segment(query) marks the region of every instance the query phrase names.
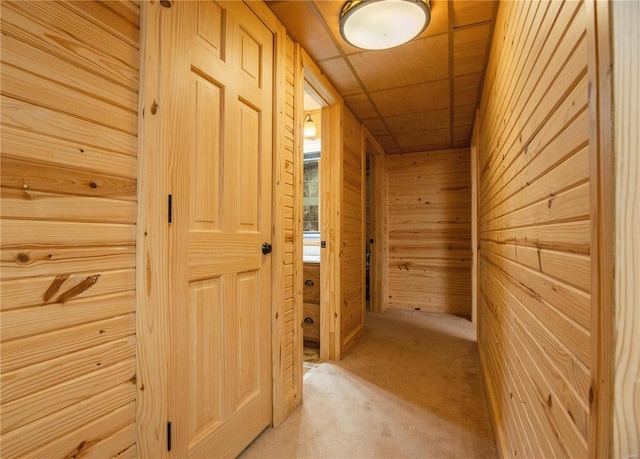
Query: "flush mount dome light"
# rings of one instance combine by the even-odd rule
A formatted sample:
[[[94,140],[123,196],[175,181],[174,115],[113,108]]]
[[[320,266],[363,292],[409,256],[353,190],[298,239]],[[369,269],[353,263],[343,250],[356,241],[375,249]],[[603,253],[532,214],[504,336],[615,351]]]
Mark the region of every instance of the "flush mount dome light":
[[[344,4],[340,14],[340,31],[343,38],[352,45],[360,48],[373,50],[391,48],[407,42],[419,35],[428,25],[431,17],[429,0],[352,0]]]

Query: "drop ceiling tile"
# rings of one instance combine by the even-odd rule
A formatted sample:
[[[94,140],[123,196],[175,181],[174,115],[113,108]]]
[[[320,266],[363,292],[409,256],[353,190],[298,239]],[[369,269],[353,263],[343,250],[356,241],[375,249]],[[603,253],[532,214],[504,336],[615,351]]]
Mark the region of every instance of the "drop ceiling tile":
[[[429,24],[423,33],[417,37],[419,39],[425,37],[447,33],[449,26],[448,22],[449,20],[449,6],[447,0],[431,0],[431,19]]]
[[[449,127],[450,121],[450,108],[430,111],[386,117],[385,121],[392,132],[398,134],[428,130],[441,129]]]
[[[470,141],[473,127],[471,124],[466,126],[454,127],[453,130],[453,137],[454,143],[462,142],[463,146],[467,146],[470,145]]]
[[[470,146],[470,142],[465,140],[454,140],[452,146],[452,148],[466,148]]]
[[[348,59],[358,74],[367,91],[374,91],[444,79],[448,78],[449,74],[448,36],[443,34],[438,36],[415,40],[393,49],[370,51],[350,55]]]
[[[344,101],[347,106],[358,119],[374,118],[379,116],[375,108],[371,103],[368,97],[364,94],[358,94],[360,95],[349,96],[344,98]]]
[[[441,109],[449,107],[449,80],[439,81],[375,92],[371,92],[371,97],[378,110],[383,117],[422,112]]]
[[[412,149],[415,151],[423,149],[427,147],[432,147],[436,145],[440,148],[445,148],[449,146],[451,142],[451,132],[449,128],[425,131],[413,133],[403,134],[395,136],[396,141],[401,148],[405,151]]]
[[[492,20],[493,8],[496,2],[492,1],[472,0],[462,1],[464,0],[456,0],[452,2],[454,18],[454,28],[457,28]]]
[[[377,136],[383,135],[387,135],[390,133],[382,118],[372,118],[370,119],[364,119],[362,122],[372,135]]]
[[[343,39],[339,30],[339,21],[340,13],[345,2],[346,1],[314,0],[313,3],[317,9],[335,41],[345,54],[355,53],[362,51],[360,48],[352,46]]]
[[[472,125],[474,123],[476,108],[476,104],[469,104],[471,105],[457,106],[453,108],[453,114],[454,120],[453,124],[455,128],[456,127],[468,125]]]
[[[344,58],[339,57],[322,61],[318,63],[318,66],[332,83],[341,95],[344,96],[362,93],[363,89]]]
[[[306,1],[275,1],[268,3],[269,8],[273,11],[285,27],[294,40],[302,44],[305,49],[315,62],[325,59],[338,56],[340,52],[327,32],[322,20],[315,12],[311,3]]]
[[[400,152],[400,148],[396,142],[393,136],[389,135],[384,135],[376,137],[376,138],[387,154],[392,151],[396,152]]]
[[[478,73],[483,72],[486,64],[486,57],[490,32],[490,25],[489,23],[454,31],[453,48],[453,68],[455,76],[473,73]]]
[[[454,106],[458,106],[472,104],[477,104],[479,99],[480,85],[482,77],[482,73],[475,73],[471,74],[455,77],[453,86],[454,94]]]

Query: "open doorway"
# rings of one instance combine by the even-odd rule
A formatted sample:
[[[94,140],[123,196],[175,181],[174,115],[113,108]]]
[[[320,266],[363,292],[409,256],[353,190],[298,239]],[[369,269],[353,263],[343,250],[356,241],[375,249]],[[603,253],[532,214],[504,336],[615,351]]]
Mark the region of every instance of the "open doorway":
[[[321,291],[320,286],[321,241],[321,176],[320,172],[322,151],[322,105],[309,92],[305,91],[304,96],[303,146],[302,150],[303,156],[302,224],[303,228],[303,324],[302,322],[304,347],[303,358],[303,375],[320,362]]]
[[[307,55],[302,51],[301,68],[298,105],[302,110],[297,111],[298,134],[297,141],[298,161],[303,158],[303,134],[304,114],[303,93],[307,93],[321,107],[314,120],[317,130],[316,136],[320,138],[320,160],[318,166],[318,195],[319,247],[320,258],[319,269],[319,323],[320,357],[324,360],[340,360],[345,349],[352,345],[364,328],[364,243],[364,191],[346,196],[344,192],[343,172],[345,163],[344,150],[344,140],[350,133],[353,140],[347,149],[354,158],[348,165],[361,164],[361,168],[352,174],[361,184],[364,180],[364,164],[362,160],[360,125],[352,115],[345,121],[344,105],[341,98]],[[340,206],[346,205],[345,196],[357,201],[353,206],[363,221],[358,229],[362,234],[360,238],[344,239],[345,235],[355,235],[356,231],[348,232]],[[362,275],[362,281],[354,284],[355,288],[348,292],[341,278],[350,274],[350,266],[346,261],[345,250],[357,261],[351,264],[360,270],[353,275]],[[300,203],[298,209],[302,215],[303,161],[300,161],[295,199]],[[303,226],[302,218],[298,218],[296,239],[302,250]],[[304,291],[304,275],[296,277],[296,285]],[[302,261],[297,258],[298,272],[303,274]],[[298,312],[304,324],[303,307],[299,307]],[[342,298],[347,293],[349,298]]]

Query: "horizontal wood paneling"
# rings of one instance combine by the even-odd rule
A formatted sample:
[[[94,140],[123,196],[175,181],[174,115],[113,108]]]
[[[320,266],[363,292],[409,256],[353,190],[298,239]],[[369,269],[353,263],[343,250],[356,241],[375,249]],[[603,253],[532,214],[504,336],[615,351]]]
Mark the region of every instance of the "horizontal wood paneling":
[[[302,352],[300,345],[302,338],[301,324],[295,310],[302,302],[302,295],[294,284],[294,273],[301,269],[301,251],[302,235],[300,231],[301,225],[301,218],[295,207],[296,200],[294,194],[297,182],[302,180],[302,173],[296,165],[302,165],[302,157],[295,158],[296,150],[295,91],[298,87],[296,83],[296,60],[294,42],[286,36],[285,31],[281,26],[280,37],[284,51],[285,69],[279,69],[284,75],[284,104],[286,108],[283,119],[285,133],[282,144],[283,150],[280,163],[278,165],[282,175],[280,195],[282,199],[280,221],[277,225],[282,229],[281,240],[284,250],[281,251],[283,261],[282,266],[283,282],[281,286],[284,303],[284,332],[286,338],[281,347],[283,356],[283,373],[274,377],[281,378],[285,394],[286,415],[290,414],[302,401]]]
[[[388,306],[458,314],[471,315],[471,276],[470,272],[471,252],[470,242],[471,230],[471,193],[469,149],[460,149],[388,156],[387,160],[388,200]]]
[[[135,357],[135,257],[137,206],[137,171],[139,6],[132,2],[2,2],[2,133],[1,154],[2,268],[0,318],[2,406],[0,454],[4,457],[106,457],[135,455]]]
[[[295,91],[298,86],[296,82],[296,59],[294,42],[286,35],[284,28],[280,26],[277,36],[276,66],[278,100],[277,134],[274,164],[275,171],[273,239],[274,246],[272,270],[273,276],[273,299],[275,311],[273,333],[274,347],[274,425],[280,424],[301,402],[302,344],[302,327],[300,315],[302,307],[302,292],[294,284],[294,271],[302,275],[301,232],[302,227],[298,219],[298,212],[294,211],[295,203],[294,191],[301,179],[302,152],[297,159],[295,110],[296,102]],[[300,312],[295,311],[299,306]]]
[[[132,11],[127,29],[130,38],[128,43],[110,33],[102,18],[92,17],[91,13],[80,13],[83,9],[78,7],[74,13],[61,2],[16,2],[4,5],[2,12],[2,23],[3,31],[21,41],[43,50],[52,56],[61,58],[74,64],[81,69],[85,69],[118,83],[133,92],[137,91],[139,78],[138,67],[138,48],[131,43],[138,34],[139,12]],[[104,2],[115,5],[119,2]]]
[[[504,2],[500,5],[479,115],[478,145],[479,287],[479,349],[501,450],[504,457],[588,457],[592,347],[591,254],[592,241],[589,139],[590,121],[587,72],[586,9],[584,2]]]

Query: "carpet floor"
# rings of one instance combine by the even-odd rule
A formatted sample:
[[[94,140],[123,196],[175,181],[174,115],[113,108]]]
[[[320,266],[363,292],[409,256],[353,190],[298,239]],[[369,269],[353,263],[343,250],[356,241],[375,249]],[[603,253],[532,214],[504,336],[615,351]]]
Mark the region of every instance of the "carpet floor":
[[[480,371],[473,324],[461,317],[408,310],[391,309],[381,314],[368,313],[365,333],[344,359],[338,362],[320,362],[305,375],[303,404],[277,428],[268,428],[242,453],[241,458],[496,458],[497,454]]]

